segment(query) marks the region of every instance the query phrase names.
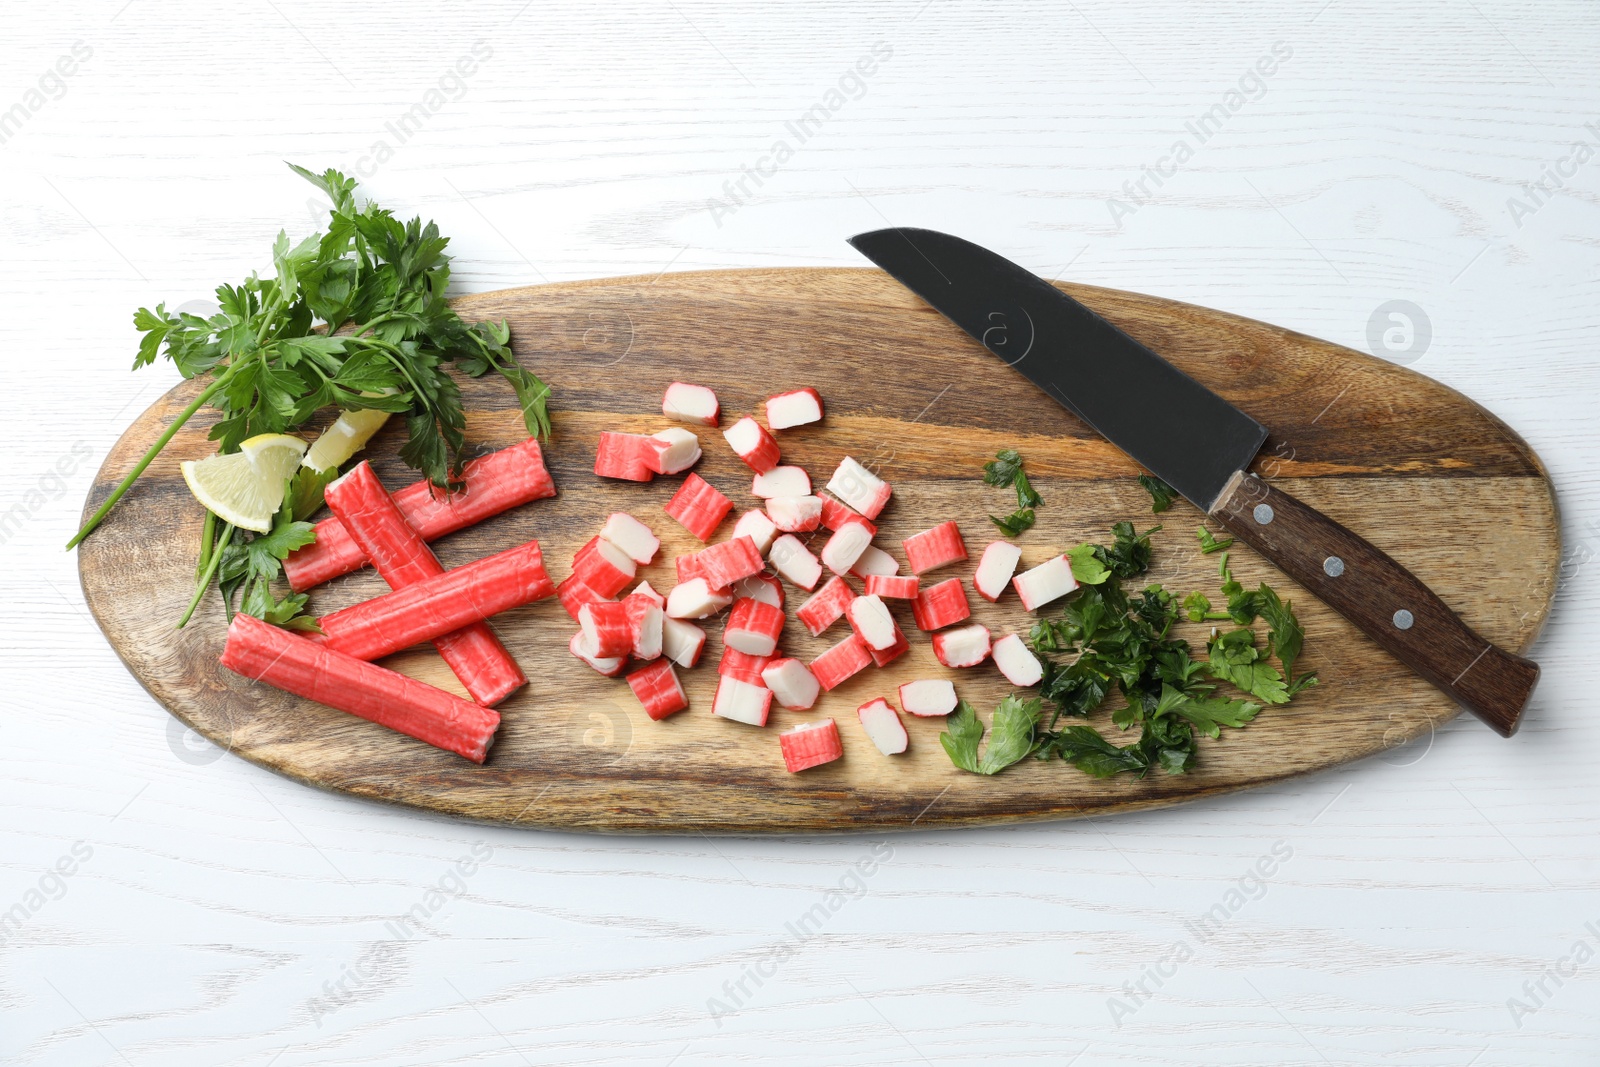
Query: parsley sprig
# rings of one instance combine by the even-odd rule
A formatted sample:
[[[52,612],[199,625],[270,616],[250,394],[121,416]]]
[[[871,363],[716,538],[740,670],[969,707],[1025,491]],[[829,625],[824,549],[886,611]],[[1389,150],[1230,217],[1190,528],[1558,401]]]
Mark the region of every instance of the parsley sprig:
[[[208,403],[223,413],[210,435],[227,454],[252,435],[295,430],[323,407],[374,408],[405,416],[408,439],[399,454],[441,488],[460,478],[465,421],[458,386],[446,369],[450,366],[474,378],[495,370],[516,391],[529,434],[549,437],[548,387],[514,360],[505,322],[465,324],[445,299],[450,273],[447,242],[433,222],[403,221],[373,203],[357,205],[355,180],[331,169],[319,175],[291,164],[292,169],[332,199],[328,228],[293,245],[282,231],[271,249],[275,275],[217,288],[218,313],[208,317],[158,307],[138,309],[133,322],[143,335],[133,367],[148,366],[165,355],[186,379],[210,379],[71,540],[69,549],[92,532],[181,427]]]
[[[1007,449],[997,453],[996,459],[985,464],[983,477],[986,484],[997,487],[1014,487],[1017,499],[1017,510],[1005,517],[990,516],[991,521],[1008,537],[1016,537],[1033,526],[1037,517],[1033,509],[1044,503],[1041,496],[1033,489],[1023,469],[1023,458],[1017,450]]]

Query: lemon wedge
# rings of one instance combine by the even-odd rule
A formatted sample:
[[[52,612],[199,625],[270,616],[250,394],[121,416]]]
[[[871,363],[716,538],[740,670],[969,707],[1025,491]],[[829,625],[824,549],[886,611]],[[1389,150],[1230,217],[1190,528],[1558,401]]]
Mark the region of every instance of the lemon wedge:
[[[286,481],[295,473],[307,448],[306,442],[297,437],[281,434],[261,434],[242,442],[239,452],[180,464],[182,473],[196,499],[221,519],[239,528],[262,533],[270,532],[274,518],[282,503]]]
[[[387,421],[389,413],[375,409],[344,410],[334,423],[316,439],[304,456],[303,465],[319,472],[339,466],[364,447],[368,441]]]

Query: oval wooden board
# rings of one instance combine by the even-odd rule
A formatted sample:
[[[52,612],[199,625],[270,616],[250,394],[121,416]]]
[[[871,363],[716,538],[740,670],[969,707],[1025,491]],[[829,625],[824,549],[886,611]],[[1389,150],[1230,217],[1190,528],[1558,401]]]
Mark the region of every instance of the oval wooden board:
[[[617,832],[798,832],[895,829],[1073,817],[1159,806],[1272,782],[1378,752],[1425,734],[1460,710],[1260,558],[1236,550],[1233,570],[1247,586],[1267,579],[1292,599],[1308,631],[1302,667],[1319,671],[1323,685],[1202,747],[1195,772],[1097,781],[1068,766],[1028,761],[991,779],[956,771],[938,744],[942,721],[907,718],[911,751],[889,759],[873,750],[855,719],[855,707],[908,679],[956,673],[960,692],[986,714],[1010,688],[992,667],[946,673],[902,610],[913,651],[886,669],[865,671],[804,713],[776,710],[764,731],[710,716],[720,642],[715,625],[702,666],[682,673],[693,707],[659,724],[646,718],[623,681],[600,678],[566,651],[573,624],[553,598],[494,620],[532,684],[502,705],[504,723],[487,765],[480,767],[369,723],[233,676],[217,665],[226,627],[214,596],[184,631],[172,628],[190,594],[201,516],[178,474],[179,461],[209,454],[207,417],[185,428],[79,554],[85,597],[117,653],[159,702],[214,743],[309,785],[484,821]],[[681,479],[639,485],[599,481],[591,472],[597,431],[660,429],[660,394],[676,378],[714,387],[728,422],[781,389],[815,385],[828,403],[826,422],[782,434],[785,460],[805,466],[820,486],[845,453],[877,467],[895,488],[877,543],[901,558],[900,539],[944,519],[958,519],[974,557],[993,536],[986,513],[1010,511],[1006,492],[981,485],[981,465],[1002,447],[1019,447],[1045,504],[1021,542],[1025,567],[1127,520],[1154,523],[1133,463],[889,278],[873,270],[784,269],[698,273],[541,286],[461,298],[463,316],[509,320],[519,359],[553,385],[556,437],[547,459],[561,493],[440,541],[436,547],[447,567],[538,537],[555,580],[611,510],[630,510],[664,539],[663,562],[699,545],[660,509]],[[1405,562],[1486,637],[1520,652],[1537,636],[1552,599],[1560,544],[1554,493],[1537,458],[1516,434],[1464,396],[1409,370],[1280,328],[1158,298],[1080,286],[1063,287],[1273,428],[1256,468]],[[1201,514],[1181,501],[1161,517],[1152,580],[1217,596],[1216,557],[1199,555],[1193,535]],[[463,383],[474,450],[499,448],[525,435],[509,387],[487,380]],[[110,453],[88,498],[92,509],[195,392],[184,383],[140,416]],[[845,758],[799,776],[784,772],[776,732],[824,714],[838,719]],[[750,476],[714,430],[704,431],[700,474],[748,508]],[[315,591],[319,614],[380,593],[387,587],[368,569]],[[430,648],[394,656],[389,665],[459,693],[461,689]],[[395,458],[398,436],[390,427],[366,451],[391,489],[415,479]],[[994,606],[972,595],[975,617],[1000,633],[1029,624],[1013,594]],[[814,640],[791,618],[783,647],[805,660],[841,637],[841,626]],[[670,561],[642,572],[660,590],[672,586]],[[939,573],[970,579],[971,562]]]

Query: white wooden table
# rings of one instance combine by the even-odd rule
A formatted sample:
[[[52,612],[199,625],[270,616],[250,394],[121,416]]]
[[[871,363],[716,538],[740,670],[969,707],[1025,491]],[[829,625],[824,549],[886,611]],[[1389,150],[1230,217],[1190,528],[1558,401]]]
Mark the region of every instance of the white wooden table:
[[[31,1065],[660,1064],[1593,1064],[1600,1055],[1600,736],[1594,728],[1600,521],[1594,323],[1600,312],[1600,6],[1409,0],[1215,4],[937,0],[843,3],[438,4],[96,0],[5,9],[0,37],[0,319],[4,638],[0,696],[0,1062]],[[1491,407],[1539,449],[1562,493],[1568,563],[1539,658],[1545,677],[1525,730],[1509,743],[1463,717],[1421,746],[1276,788],[1141,816],[1000,830],[807,840],[610,839],[462,825],[309,791],[186,737],[123,669],[86,615],[66,540],[95,466],[133,414],[176,379],[167,366],[129,374],[138,304],[189,301],[259,268],[278,228],[307,233],[321,208],[281,160],[361,171],[369,192],[397,210],[436,218],[453,240],[462,292],[576,277],[753,265],[858,264],[843,237],[890,222],[950,228],[1053,275],[1222,307],[1364,349],[1378,309],[1405,300],[1413,326],[1377,316],[1401,358]],[[783,954],[787,924],[843,884],[852,894],[817,934]],[[405,913],[426,915],[423,933],[396,941],[389,925]],[[1230,917],[1204,932],[1192,924],[1220,902]],[[1269,879],[1249,872],[1277,850]]]

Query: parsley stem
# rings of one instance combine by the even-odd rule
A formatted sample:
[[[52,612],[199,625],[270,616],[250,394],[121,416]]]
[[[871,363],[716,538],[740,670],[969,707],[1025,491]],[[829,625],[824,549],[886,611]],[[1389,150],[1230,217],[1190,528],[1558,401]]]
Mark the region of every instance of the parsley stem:
[[[228,382],[233,370],[231,364],[185,408],[118,485],[90,518],[65,546],[69,551],[83,541],[99,524],[183,425]]]
[[[210,559],[213,547],[216,529],[216,514],[207,509],[202,529],[200,553],[197,562],[195,576],[197,582],[206,569]]]
[[[177,625],[180,629],[188,623],[205,593],[211,586],[212,580],[228,546],[235,528],[232,524],[224,524],[222,534],[216,543],[210,559],[187,608]]]

